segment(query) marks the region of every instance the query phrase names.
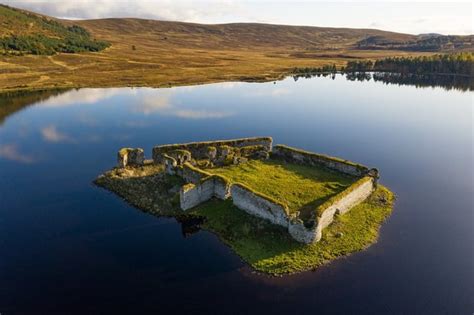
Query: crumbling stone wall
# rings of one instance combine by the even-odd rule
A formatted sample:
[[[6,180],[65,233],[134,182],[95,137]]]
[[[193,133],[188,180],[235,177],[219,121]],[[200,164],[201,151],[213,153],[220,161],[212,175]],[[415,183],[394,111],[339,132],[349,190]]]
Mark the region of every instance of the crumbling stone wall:
[[[270,197],[255,192],[249,188],[241,184],[233,184],[231,187],[231,194],[234,205],[240,209],[245,211],[250,214],[267,220],[275,224],[288,227],[289,212],[288,207],[284,204],[271,199]]]
[[[332,169],[347,174],[355,176],[363,176],[369,172],[369,168],[365,166],[345,160],[333,157],[297,149],[283,145],[275,145],[272,152],[272,157],[282,159],[291,163],[309,165],[321,165],[327,168]],[[374,168],[372,171],[377,172]]]
[[[182,167],[177,170],[177,174],[183,178],[187,183],[199,184],[203,179],[207,177],[212,176],[212,174],[206,172],[200,169],[195,167],[188,163],[185,163]]]
[[[214,196],[219,199],[224,200],[230,197],[231,195],[231,185],[229,181],[223,177],[218,175],[214,175],[212,176],[214,183]]]
[[[275,146],[272,152],[272,138],[268,137],[251,138],[160,146],[153,148],[153,159],[155,163],[164,163],[166,174],[181,176],[187,183],[180,190],[180,205],[183,210],[188,210],[214,197],[224,200],[232,196],[234,206],[250,214],[287,228],[291,236],[298,242],[307,243],[317,242],[321,239],[323,230],[333,222],[335,215],[345,213],[353,207],[366,199],[374,191],[378,177],[378,171],[356,163],[328,156],[305,151],[281,145]],[[344,190],[324,203],[314,210],[314,220],[305,223],[299,217],[291,216],[287,205],[261,193],[255,191],[240,183],[231,184],[225,177],[218,175],[213,175],[195,166],[195,159],[208,159],[207,163],[229,163],[236,164],[245,162],[247,158],[260,159],[267,159],[271,150],[272,157],[285,160],[291,163],[302,164],[313,166],[322,166],[361,178]],[[118,161],[119,167],[144,165],[144,154],[142,149],[123,148],[118,152]]]
[[[213,197],[224,200],[230,197],[230,183],[220,176],[216,175],[212,175],[202,179],[197,183],[189,183],[181,187],[180,192],[180,206],[183,210],[187,210],[192,208],[204,202],[209,200]]]
[[[309,227],[304,226],[303,222],[296,218],[290,221],[289,227],[288,229],[291,236],[296,240],[300,242],[307,243],[317,242],[321,239],[323,229],[330,225],[333,221],[336,214],[340,214],[341,215],[349,211],[349,210],[363,201],[374,191],[376,183],[375,178],[368,176],[359,180],[342,192],[329,200],[318,208],[315,212],[319,213],[314,225]]]
[[[214,196],[214,184],[212,178],[211,180],[207,180],[200,183],[196,185],[191,183],[182,186],[180,190],[180,205],[183,210],[187,210],[192,208],[210,199]]]
[[[139,148],[123,148],[118,152],[117,157],[118,167],[135,166],[140,166],[144,165],[144,153],[143,149]]]
[[[155,163],[163,163],[164,154],[169,154],[169,152],[177,150],[185,150],[190,152],[193,159],[208,159],[212,156],[219,153],[218,151],[220,147],[226,147],[224,146],[239,148],[253,146],[262,146],[269,153],[272,149],[272,143],[273,141],[271,137],[255,137],[253,138],[247,138],[228,140],[211,141],[201,142],[194,142],[182,144],[174,144],[155,146],[152,151],[153,159]]]
[[[165,172],[169,175],[175,175],[177,171],[177,162],[174,158],[169,156],[165,154],[164,157]]]
[[[182,150],[176,149],[178,150],[172,150],[166,153],[168,154],[165,154],[175,159],[176,160],[178,165],[181,165],[192,160],[192,156],[190,152],[186,150]]]

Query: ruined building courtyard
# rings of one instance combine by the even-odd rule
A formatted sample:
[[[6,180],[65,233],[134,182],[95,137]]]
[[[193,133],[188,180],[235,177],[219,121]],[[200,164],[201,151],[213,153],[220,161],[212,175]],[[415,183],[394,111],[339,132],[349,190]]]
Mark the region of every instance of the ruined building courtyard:
[[[312,269],[332,259],[366,247],[377,238],[379,226],[392,210],[393,196],[386,188],[378,184],[378,171],[349,161],[279,145],[274,146],[272,138],[262,137],[157,146],[153,148],[152,160],[146,160],[142,149],[121,149],[118,155],[119,166],[96,178],[96,183],[116,193],[140,209],[159,216],[172,216],[184,222],[192,218],[200,218],[198,226],[211,231],[217,235],[256,270],[273,274],[289,273]]]

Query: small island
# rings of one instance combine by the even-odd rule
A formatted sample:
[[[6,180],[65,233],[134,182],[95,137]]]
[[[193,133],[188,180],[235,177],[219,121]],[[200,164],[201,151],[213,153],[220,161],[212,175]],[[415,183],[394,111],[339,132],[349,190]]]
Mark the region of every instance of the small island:
[[[182,222],[185,233],[191,233],[202,228],[213,232],[256,271],[274,275],[280,275],[311,270],[334,259],[364,249],[377,240],[380,225],[390,214],[393,208],[394,196],[388,189],[378,183],[379,173],[377,169],[364,166],[350,161],[280,145],[274,145],[271,136],[239,139],[164,145],[153,147],[152,160],[146,160],[142,149],[124,148],[118,152],[118,166],[97,177],[95,183],[117,194],[141,210],[160,216],[171,216]]]

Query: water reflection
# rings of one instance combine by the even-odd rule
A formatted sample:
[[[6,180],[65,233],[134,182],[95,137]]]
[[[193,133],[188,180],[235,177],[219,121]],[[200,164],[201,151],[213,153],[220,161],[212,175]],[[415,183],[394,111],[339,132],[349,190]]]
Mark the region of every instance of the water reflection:
[[[191,109],[187,108],[186,104],[176,100],[175,94],[179,91],[191,92],[194,87],[183,87],[178,90],[172,89],[162,90],[158,93],[152,89],[145,89],[140,92],[140,101],[136,103],[133,110],[144,115],[157,114],[188,119],[217,119],[232,116],[233,112],[229,111],[221,110]]]
[[[16,144],[2,144],[4,145],[0,145],[0,157],[5,159],[7,160],[14,161],[16,162],[29,164],[34,162],[35,160],[32,156],[21,152],[19,148],[18,148]]]
[[[435,76],[431,75],[398,74],[398,73],[382,73],[373,73],[372,77],[375,82],[380,81],[387,84],[408,85],[413,85],[417,87],[441,87],[447,90],[474,91],[474,78],[462,76],[442,75]]]
[[[447,90],[474,91],[474,78],[465,76],[445,75],[429,75],[407,74],[396,73],[378,72],[373,73],[365,72],[351,72],[344,74],[346,79],[350,81],[361,81],[359,82],[369,81],[382,82],[386,84],[409,85],[419,87],[440,87]],[[317,73],[313,74],[307,74],[292,76],[296,82],[300,78],[323,77],[328,77],[334,80],[336,77],[336,73]]]
[[[64,92],[45,92],[0,98],[3,123],[0,128],[0,312],[12,313],[79,314],[121,312],[132,309],[136,313],[172,313],[178,304],[188,306],[184,313],[212,313],[216,310],[284,314],[294,312],[297,304],[299,312],[348,313],[468,313],[473,310],[472,259],[472,224],[472,177],[472,94],[439,88],[420,89],[361,78],[352,82],[337,74],[333,78],[313,78],[296,82],[291,78],[273,83],[229,83],[167,89],[129,88],[107,90],[87,89]],[[143,147],[149,158],[153,145],[270,134],[276,142],[349,159],[380,168],[382,182],[398,195],[395,211],[382,229],[378,242],[366,250],[309,273],[265,281],[259,276],[241,273],[242,262],[216,236],[204,231],[196,232],[201,223],[187,222],[182,225],[171,219],[158,218],[136,210],[115,196],[93,186],[91,182],[96,176],[115,165],[117,149],[126,146]]]
[[[0,126],[8,116],[32,104],[40,104],[45,108],[67,107],[77,105],[96,104],[108,99],[128,97],[129,101],[134,104],[129,108],[132,112],[147,115],[155,114],[186,119],[219,119],[234,116],[235,112],[227,108],[208,106],[213,108],[206,108],[205,104],[201,104],[200,108],[189,108],[192,102],[186,103],[177,99],[182,92],[192,92],[196,86],[167,89],[135,88],[109,88],[103,89],[89,88],[69,90],[65,89],[28,92],[17,92],[0,94]],[[474,79],[470,77],[421,75],[390,73],[375,73],[355,72],[345,74],[323,73],[308,74],[293,76],[295,82],[302,78],[308,79],[314,77],[324,77],[335,80],[337,76],[343,76],[349,81],[373,81],[387,84],[408,85],[419,87],[440,87],[447,90],[474,91]],[[288,96],[292,93],[291,89],[284,87],[278,87],[271,89],[260,89],[256,88],[239,95],[239,97],[252,98],[270,97],[275,98]],[[77,119],[87,125],[94,126],[98,124],[97,118],[92,116],[85,112],[77,114]],[[45,138],[54,142],[67,139],[53,130],[46,130],[41,132],[45,134]],[[216,84],[221,90],[234,90],[245,83],[237,82]],[[145,127],[146,123],[142,121],[125,121],[124,125],[130,127]]]
[[[64,133],[59,131],[55,125],[48,125],[40,130],[43,139],[48,142],[58,143],[59,142],[74,142],[74,141],[71,137]]]
[[[190,236],[200,231],[202,226],[205,222],[205,218],[200,216],[190,215],[184,215],[180,216],[177,216],[176,219],[179,224],[180,222],[181,228],[181,232],[182,234],[185,238]]]
[[[75,105],[80,104],[94,104],[100,101],[110,98],[123,92],[122,88],[86,88],[82,89],[77,89],[69,90],[69,93],[62,95],[52,95],[47,99],[43,101],[43,107],[62,107]],[[128,93],[134,93],[135,89],[130,89]]]
[[[22,109],[27,106],[49,99],[57,95],[63,94],[68,90],[53,90],[35,91],[23,91],[4,93],[0,94],[0,125],[4,123],[5,118],[14,113]]]

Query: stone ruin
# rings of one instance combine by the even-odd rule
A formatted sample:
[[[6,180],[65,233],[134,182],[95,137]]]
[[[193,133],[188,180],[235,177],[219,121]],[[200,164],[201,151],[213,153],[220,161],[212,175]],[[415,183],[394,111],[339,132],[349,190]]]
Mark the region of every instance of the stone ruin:
[[[119,167],[134,166],[140,166],[144,165],[144,150],[140,148],[132,149],[134,148],[122,148],[118,153],[117,157],[118,165]]]
[[[322,230],[332,223],[336,215],[344,214],[356,205],[364,201],[375,189],[378,178],[378,171],[350,161],[297,149],[282,145],[272,146],[273,141],[271,137],[260,137],[218,141],[200,142],[155,146],[152,151],[154,164],[163,164],[167,174],[181,176],[186,183],[180,190],[180,208],[185,211],[213,198],[224,200],[231,198],[236,207],[250,214],[286,228],[291,236],[297,241],[308,244],[319,241],[322,236]],[[283,160],[290,163],[301,164],[311,166],[322,166],[342,173],[351,175],[359,178],[353,184],[321,205],[314,209],[312,218],[309,222],[301,220],[298,213],[290,213],[287,205],[248,187],[241,183],[232,183],[225,177],[209,173],[204,169],[216,166],[234,165],[246,162],[250,159],[267,159],[271,156],[273,158]],[[119,151],[118,158],[119,167],[139,166],[144,164],[143,149],[134,149],[126,148]]]

